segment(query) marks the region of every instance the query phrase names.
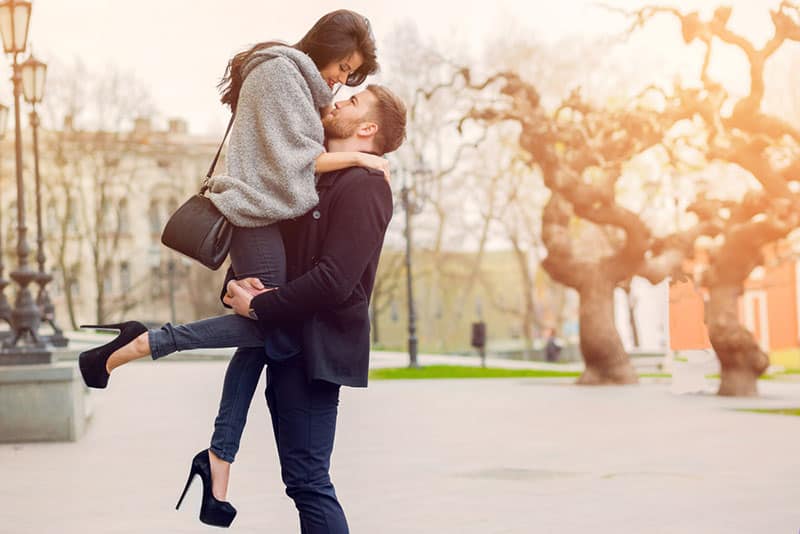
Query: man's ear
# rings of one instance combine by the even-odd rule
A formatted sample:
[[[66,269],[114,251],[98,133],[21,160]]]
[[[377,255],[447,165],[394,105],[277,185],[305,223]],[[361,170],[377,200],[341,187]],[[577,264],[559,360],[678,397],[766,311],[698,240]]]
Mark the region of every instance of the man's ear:
[[[378,125],[373,122],[361,122],[357,130],[357,135],[360,137],[374,137],[377,133],[379,129]]]

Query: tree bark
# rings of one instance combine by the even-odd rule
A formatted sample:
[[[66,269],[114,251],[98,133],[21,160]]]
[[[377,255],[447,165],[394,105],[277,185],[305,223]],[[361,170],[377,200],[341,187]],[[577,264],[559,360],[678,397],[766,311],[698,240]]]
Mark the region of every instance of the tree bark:
[[[738,318],[738,297],[743,293],[741,285],[719,285],[710,287],[710,298],[706,308],[705,316],[711,343],[721,364],[721,380],[718,394],[724,396],[758,396],[757,383],[758,377],[766,370],[769,364],[768,356],[761,349],[751,333],[740,324]]]
[[[580,296],[579,312],[580,346],[586,369],[576,383],[582,385],[621,385],[638,383],[638,378],[624,348],[614,323],[614,286],[596,276],[591,282],[584,285],[579,292]]]

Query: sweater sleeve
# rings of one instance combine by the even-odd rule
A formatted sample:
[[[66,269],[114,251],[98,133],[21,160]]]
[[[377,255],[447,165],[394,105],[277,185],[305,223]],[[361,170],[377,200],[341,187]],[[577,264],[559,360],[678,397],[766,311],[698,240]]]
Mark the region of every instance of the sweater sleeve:
[[[336,307],[349,298],[374,255],[382,246],[385,233],[392,215],[393,205],[391,189],[384,179],[368,174],[343,187],[335,207],[330,213],[329,231],[323,243],[318,262],[311,270],[276,290],[256,296],[251,303],[262,325],[269,326],[277,320],[304,320],[317,311]]]
[[[225,216],[236,226],[262,226],[301,215],[317,204],[315,167],[318,156],[325,151],[322,141],[324,139],[319,112],[315,107],[307,84],[299,72],[288,60],[279,57],[260,63],[247,74],[239,96],[235,129],[229,148],[229,176],[215,176],[211,183],[210,198]]]

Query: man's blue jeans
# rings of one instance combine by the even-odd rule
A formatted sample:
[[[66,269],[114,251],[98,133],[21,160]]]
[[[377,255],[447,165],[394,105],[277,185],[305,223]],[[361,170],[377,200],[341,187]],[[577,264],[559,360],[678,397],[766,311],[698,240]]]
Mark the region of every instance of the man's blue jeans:
[[[319,380],[309,381],[306,376],[302,354],[282,362],[270,363],[267,367],[266,401],[270,411],[286,494],[293,499],[298,510],[302,534],[347,534],[349,530],[343,510],[339,503],[329,475],[330,459],[333,449],[339,398],[340,385]]]

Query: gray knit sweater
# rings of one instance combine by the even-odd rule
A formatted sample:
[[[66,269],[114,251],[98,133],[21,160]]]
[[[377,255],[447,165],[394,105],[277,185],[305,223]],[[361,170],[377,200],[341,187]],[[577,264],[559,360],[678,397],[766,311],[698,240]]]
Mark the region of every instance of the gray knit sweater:
[[[324,152],[324,134],[319,110],[331,103],[332,93],[311,58],[294,48],[276,46],[259,51],[244,67],[245,80],[240,91],[235,118],[227,150],[227,174],[215,176],[210,181],[209,199],[233,225],[243,227],[257,227],[300,216],[317,204],[315,165],[317,157]]]

